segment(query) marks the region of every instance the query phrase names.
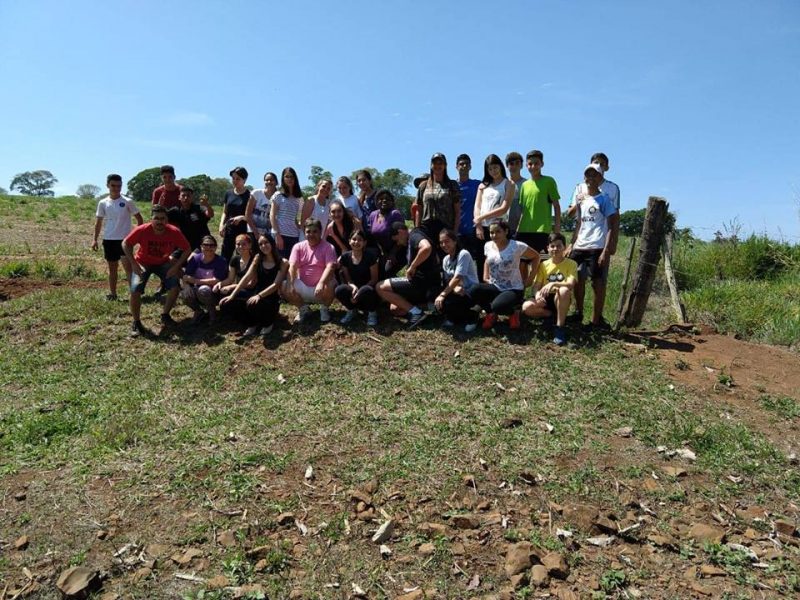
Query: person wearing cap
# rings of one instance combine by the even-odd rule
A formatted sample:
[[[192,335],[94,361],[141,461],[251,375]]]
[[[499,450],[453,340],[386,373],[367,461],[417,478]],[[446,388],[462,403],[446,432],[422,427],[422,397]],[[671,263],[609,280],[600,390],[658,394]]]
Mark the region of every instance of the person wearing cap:
[[[438,293],[442,286],[438,260],[431,241],[423,228],[414,228],[410,233],[404,222],[395,222],[391,227],[393,241],[401,248],[407,248],[408,256],[408,266],[404,276],[385,279],[379,282],[377,289],[379,296],[390,305],[390,311],[396,316],[408,315],[408,322],[411,327],[415,327],[427,317],[427,313],[417,305],[425,304]]]
[[[163,165],[161,168],[161,175],[162,185],[158,187],[153,191],[151,199],[153,205],[160,205],[167,209],[180,206],[179,194],[180,196],[181,186],[176,184],[175,170],[172,165]]]
[[[230,171],[233,189],[227,190],[224,197],[222,212],[219,225],[219,235],[223,237],[222,255],[228,262],[232,258],[235,248],[236,237],[240,234],[247,233],[248,226],[246,212],[250,196],[250,192],[245,186],[248,175],[247,170],[239,165]]]
[[[609,169],[609,160],[606,154],[602,152],[596,152],[591,157],[588,163],[599,165],[602,171],[602,179],[599,185],[600,190],[614,205],[618,212],[620,212],[620,191],[617,184],[605,178],[605,175]],[[576,199],[579,194],[587,191],[585,182],[581,182],[576,185],[569,205],[567,213],[569,217],[575,217],[577,208]],[[616,246],[609,249],[613,256],[616,252]],[[616,239],[618,241],[618,226],[617,224]]]
[[[427,178],[421,182],[419,177],[415,181],[415,185],[418,189],[415,204],[418,210],[414,216],[415,227],[422,227],[430,240],[438,240],[439,233],[444,228],[455,230],[459,227],[461,206],[461,195],[458,182],[450,179],[447,173],[447,163],[445,155],[441,153],[435,153],[431,158],[430,171]]]
[[[576,209],[577,221],[568,250],[568,256],[578,264],[578,279],[574,291],[576,306],[576,319],[582,322],[586,278],[591,278],[594,295],[593,311],[591,323],[592,328],[608,328],[608,324],[603,318],[603,312],[611,250],[616,244],[616,233],[618,229],[619,213],[611,200],[600,191],[599,185],[602,178],[602,169],[598,163],[592,163],[584,168],[584,181],[586,185],[586,192],[580,192],[576,198]]]

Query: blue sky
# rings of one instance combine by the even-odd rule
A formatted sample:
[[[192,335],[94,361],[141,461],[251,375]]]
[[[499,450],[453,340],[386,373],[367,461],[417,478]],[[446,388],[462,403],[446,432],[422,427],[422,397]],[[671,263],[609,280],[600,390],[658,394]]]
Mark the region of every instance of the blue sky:
[[[453,176],[456,155],[465,151],[473,157],[473,177],[480,178],[485,155],[542,149],[546,173],[555,177],[563,196],[568,196],[592,153],[601,149],[611,157],[609,177],[621,186],[623,210],[645,207],[648,195],[666,196],[680,223],[706,239],[736,218],[743,228],[800,243],[800,2],[787,1],[565,2],[520,2],[506,5],[477,2],[246,1],[204,2],[0,0],[0,68],[5,86],[0,106],[0,186],[7,188],[15,173],[44,167],[60,178],[56,193],[69,195],[82,183],[104,184],[106,173],[119,171],[125,179],[150,166],[173,163],[179,177],[202,173],[224,177],[234,165],[246,166],[256,186],[263,172],[293,165],[304,181],[312,164],[320,165],[338,175],[369,165],[382,170],[395,166],[413,175],[426,170],[432,152],[446,153]]]

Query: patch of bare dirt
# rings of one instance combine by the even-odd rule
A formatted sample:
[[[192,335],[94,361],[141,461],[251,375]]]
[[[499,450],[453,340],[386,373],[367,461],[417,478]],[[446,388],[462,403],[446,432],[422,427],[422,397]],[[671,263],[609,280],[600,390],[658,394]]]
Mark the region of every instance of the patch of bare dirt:
[[[99,288],[105,286],[105,282],[93,281],[71,280],[47,280],[22,277],[20,278],[0,278],[0,302],[6,301],[32,293],[41,290],[47,290],[67,286],[73,288]]]

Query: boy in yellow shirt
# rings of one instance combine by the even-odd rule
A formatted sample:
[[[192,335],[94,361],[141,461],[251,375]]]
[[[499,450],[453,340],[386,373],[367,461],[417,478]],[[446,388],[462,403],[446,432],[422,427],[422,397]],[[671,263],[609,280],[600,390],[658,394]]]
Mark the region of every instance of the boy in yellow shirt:
[[[550,233],[548,240],[548,250],[550,258],[541,262],[534,280],[532,289],[533,293],[532,299],[525,302],[522,307],[523,313],[530,317],[552,317],[555,313],[556,319],[553,342],[560,346],[566,343],[565,321],[570,304],[573,290],[577,280],[577,263],[573,260],[566,257],[566,239],[561,233]]]

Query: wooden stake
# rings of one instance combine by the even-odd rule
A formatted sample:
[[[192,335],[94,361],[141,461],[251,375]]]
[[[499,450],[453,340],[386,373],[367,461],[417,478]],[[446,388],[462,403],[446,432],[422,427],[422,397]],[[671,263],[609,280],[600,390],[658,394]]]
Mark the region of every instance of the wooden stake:
[[[641,323],[649,298],[660,258],[664,235],[664,228],[668,207],[667,201],[663,198],[651,196],[648,201],[648,205],[641,237],[639,258],[630,293],[627,299],[621,324],[628,327],[636,327]]]
[[[672,235],[667,235],[664,240],[663,249],[665,273],[670,293],[672,304],[680,324],[684,324],[687,322],[686,317],[685,307],[680,300],[680,298],[672,264]]]
[[[618,331],[621,325],[622,312],[624,307],[626,293],[627,293],[630,270],[633,255],[637,240],[637,237],[632,237],[624,270],[622,285],[616,311],[617,316],[614,330]]]

